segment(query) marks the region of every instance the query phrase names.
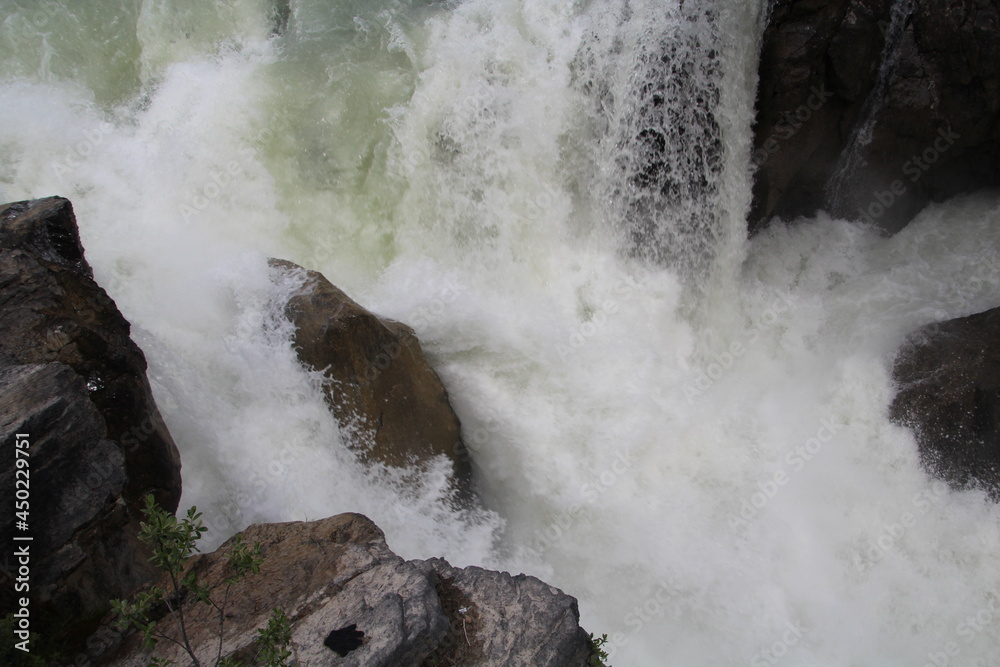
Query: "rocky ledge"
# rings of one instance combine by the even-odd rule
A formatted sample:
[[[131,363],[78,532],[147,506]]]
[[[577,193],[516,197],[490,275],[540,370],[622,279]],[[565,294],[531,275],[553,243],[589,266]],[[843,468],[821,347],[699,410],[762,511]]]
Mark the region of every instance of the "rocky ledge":
[[[243,543],[260,543],[264,560],[260,570],[229,589],[221,655],[249,656],[257,629],[265,626],[273,608],[283,609],[290,621],[292,658],[299,665],[385,666],[482,665],[587,666],[591,650],[588,634],[579,627],[577,600],[533,577],[496,572],[476,567],[455,568],[440,559],[406,561],[389,550],[381,530],[365,516],[344,513],[318,522],[253,525],[242,534]],[[121,640],[109,624],[99,634],[103,663],[123,667],[142,667],[159,657],[182,665],[189,660],[180,646],[161,640],[153,650],[141,649],[136,635]],[[187,634],[202,664],[212,664],[219,650],[220,624],[215,610],[195,600],[185,600],[182,607]],[[225,555],[232,545],[232,539],[213,553],[191,558],[188,571],[195,571],[214,599],[222,600],[230,572]],[[158,628],[171,636],[180,636],[174,618],[161,618]]]

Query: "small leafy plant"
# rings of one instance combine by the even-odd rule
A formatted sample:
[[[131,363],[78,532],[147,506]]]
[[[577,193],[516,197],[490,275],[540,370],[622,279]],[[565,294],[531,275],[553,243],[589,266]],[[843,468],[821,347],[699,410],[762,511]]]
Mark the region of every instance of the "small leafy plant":
[[[609,654],[604,648],[607,642],[607,634],[604,634],[600,637],[595,637],[591,632],[590,639],[592,652],[589,661],[589,667],[612,667],[605,662],[609,658]]]
[[[139,539],[150,546],[153,552],[152,561],[168,575],[170,589],[169,593],[158,587],[138,593],[132,601],[112,600],[112,608],[119,616],[118,625],[124,629],[134,627],[142,632],[144,648],[153,648],[161,639],[176,644],[187,653],[196,667],[202,667],[189,638],[183,603],[185,597],[190,597],[215,609],[219,623],[218,645],[214,662],[215,667],[235,667],[243,663],[234,658],[221,656],[226,615],[225,611],[232,586],[249,574],[258,574],[262,560],[260,543],[255,543],[252,547],[243,543],[241,535],[237,535],[227,558],[231,573],[224,581],[225,585],[221,600],[213,599],[207,586],[203,585],[193,569],[184,574],[185,564],[194,552],[198,552],[197,542],[207,530],[196,507],[191,507],[184,518],[180,520],[159,507],[152,495],[147,495],[143,513],[148,519],[140,525]],[[289,667],[291,630],[289,621],[283,610],[274,609],[266,627],[259,630],[255,641],[257,651],[253,664],[261,664],[267,667]],[[163,631],[151,617],[154,607],[164,605],[178,628],[176,637]],[[173,661],[157,658],[150,663],[151,667],[164,667]]]

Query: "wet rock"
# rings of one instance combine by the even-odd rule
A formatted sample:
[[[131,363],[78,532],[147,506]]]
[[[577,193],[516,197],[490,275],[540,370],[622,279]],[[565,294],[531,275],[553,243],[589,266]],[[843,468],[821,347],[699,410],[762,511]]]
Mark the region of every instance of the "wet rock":
[[[579,627],[575,600],[536,579],[472,568],[456,569],[441,560],[407,561],[392,553],[378,527],[362,515],[344,514],[318,521],[250,526],[243,534],[244,543],[261,542],[264,561],[260,572],[236,584],[229,592],[221,655],[250,655],[255,630],[265,625],[273,607],[283,608],[291,623],[293,656],[299,665],[416,666],[436,664],[566,666],[587,665],[590,648],[587,634]],[[217,652],[218,618],[210,606],[187,600],[184,607],[188,635],[201,660],[213,659]],[[153,652],[140,649],[134,635],[106,657],[107,665],[145,666],[153,656],[186,662],[180,647],[162,640]],[[213,553],[193,558],[190,565],[219,600],[229,572],[224,555],[232,540]],[[158,626],[172,636],[177,627],[171,618],[164,618]],[[475,647],[475,659],[469,659],[469,647]],[[461,662],[446,661],[464,655]]]
[[[754,144],[756,172],[750,226],[754,232],[775,215],[787,220],[825,209],[840,217],[867,222],[890,232],[900,229],[929,202],[1000,184],[1000,7],[984,0],[908,2],[904,0],[843,0],[821,3],[810,0],[777,0],[763,39]]]
[[[930,325],[913,334],[901,348],[895,361],[894,374],[899,390],[890,408],[893,421],[913,428],[919,444],[922,459],[929,470],[959,488],[974,486],[987,488],[995,500],[1000,501],[1000,308],[967,317]]]
[[[0,526],[0,539],[11,545],[15,534],[32,536],[30,597],[37,623],[31,627],[48,642],[71,652],[106,611],[111,598],[125,595],[154,576],[145,549],[137,542],[140,496],[153,492],[164,506],[175,509],[180,495],[179,456],[151,396],[143,354],[129,337],[129,325],[104,291],[94,282],[81,245],[70,202],[54,197],[0,206],[0,440],[13,451],[18,434],[26,435],[30,492],[27,519],[5,511]],[[14,498],[18,476],[14,455],[6,457],[0,480],[5,497]],[[0,570],[4,585],[3,609],[12,609],[14,565],[8,560]]]
[[[460,487],[467,489],[470,475],[469,459],[460,435],[460,423],[449,403],[447,393],[437,374],[428,363],[413,330],[404,324],[376,316],[356,303],[319,273],[283,260],[270,260],[271,266],[280,271],[302,272],[305,280],[302,290],[289,300],[284,312],[296,326],[295,347],[303,364],[326,374],[325,396],[345,431],[351,435],[355,447],[368,459],[396,467],[425,465],[434,457],[444,455],[450,460]]]

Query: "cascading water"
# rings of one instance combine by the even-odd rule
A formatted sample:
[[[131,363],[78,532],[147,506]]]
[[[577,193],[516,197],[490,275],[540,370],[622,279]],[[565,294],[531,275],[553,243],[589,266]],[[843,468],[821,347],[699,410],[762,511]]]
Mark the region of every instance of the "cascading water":
[[[251,522],[312,519],[347,510],[367,513],[386,531],[390,546],[409,558],[431,556],[536,574],[580,599],[585,628],[608,635],[614,665],[867,665],[986,664],[1000,651],[1000,511],[978,491],[952,492],[924,474],[911,433],[887,421],[892,355],[905,334],[921,324],[994,307],[1000,276],[1000,203],[976,196],[932,207],[893,239],[824,215],[745,240],[753,77],[762,6],[738,2],[359,2],[235,0],[223,3],[106,0],[85,3],[0,1],[0,193],[4,201],[59,193],[72,199],[95,275],[120,305],[149,361],[154,392],[183,456],[184,506],[198,504],[213,529],[210,546]],[[443,471],[430,471],[415,483],[357,463],[325,408],[317,379],[297,366],[280,304],[295,285],[274,282],[264,259],[280,256],[321,271],[366,307],[413,325],[453,397],[488,510],[454,510]]]
[[[876,81],[861,110],[861,117],[840,158],[827,187],[827,196],[833,211],[846,215],[855,212],[857,190],[864,187],[862,171],[867,164],[867,150],[871,143],[876,120],[884,102],[890,75],[894,72],[900,56],[900,50],[905,28],[915,8],[915,0],[894,0],[888,25],[884,28],[885,43]]]

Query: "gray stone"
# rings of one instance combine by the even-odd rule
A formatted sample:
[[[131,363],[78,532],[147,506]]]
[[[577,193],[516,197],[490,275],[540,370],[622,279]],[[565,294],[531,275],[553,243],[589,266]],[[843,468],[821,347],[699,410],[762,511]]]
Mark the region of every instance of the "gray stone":
[[[432,656],[442,664],[510,665],[565,667],[588,664],[591,651],[588,634],[579,625],[579,613],[576,600],[537,578],[522,574],[516,575],[476,567],[454,568],[441,558],[425,561],[438,576],[438,591],[451,624],[451,631]]]

